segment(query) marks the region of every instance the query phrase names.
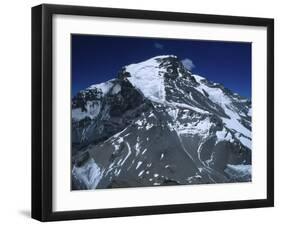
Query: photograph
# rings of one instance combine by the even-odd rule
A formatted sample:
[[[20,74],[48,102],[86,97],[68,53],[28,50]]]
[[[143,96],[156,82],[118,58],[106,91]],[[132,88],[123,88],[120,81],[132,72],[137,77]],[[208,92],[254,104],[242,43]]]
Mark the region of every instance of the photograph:
[[[223,41],[119,36],[76,34],[71,34],[71,176],[71,190],[82,190],[180,185],[189,185],[252,182],[252,177],[252,72],[252,43]]]
[[[237,15],[220,11],[206,14],[196,11],[162,11],[158,6],[153,10],[127,8],[120,5],[116,8],[76,5],[41,4],[32,7],[31,14],[31,67],[31,103],[32,148],[31,157],[31,217],[42,222],[54,221],[136,216],[270,207],[274,205],[274,18]]]
[[[179,213],[269,207],[274,207],[274,18],[238,16],[220,13],[207,14],[170,11],[98,7],[71,5],[42,4],[32,7],[32,74],[32,150],[31,217],[40,221],[53,221]]]

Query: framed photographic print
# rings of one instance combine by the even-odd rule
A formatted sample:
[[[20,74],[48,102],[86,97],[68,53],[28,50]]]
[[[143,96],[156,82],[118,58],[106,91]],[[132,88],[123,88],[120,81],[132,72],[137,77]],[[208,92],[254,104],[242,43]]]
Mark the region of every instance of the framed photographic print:
[[[32,217],[41,221],[48,221],[185,212],[262,207],[274,206],[274,99],[273,95],[274,79],[274,23],[273,19],[120,9],[42,4],[32,8]]]

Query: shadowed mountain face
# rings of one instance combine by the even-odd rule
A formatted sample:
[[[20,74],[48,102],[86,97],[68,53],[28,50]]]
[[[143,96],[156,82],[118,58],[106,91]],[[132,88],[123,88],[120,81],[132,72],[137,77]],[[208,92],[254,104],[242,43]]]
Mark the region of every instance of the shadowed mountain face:
[[[143,62],[125,66],[114,79],[101,84],[93,85],[77,94],[72,100],[72,189],[76,190],[163,185],[174,185],[243,182],[251,181],[251,102],[227,89],[220,84],[211,82],[200,76],[194,75],[183,66],[180,60],[175,56],[169,55],[155,57]]]

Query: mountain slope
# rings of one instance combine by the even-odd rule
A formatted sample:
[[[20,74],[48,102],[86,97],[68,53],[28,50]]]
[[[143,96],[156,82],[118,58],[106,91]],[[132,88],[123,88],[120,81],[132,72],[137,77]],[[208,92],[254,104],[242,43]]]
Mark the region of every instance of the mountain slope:
[[[158,56],[142,62],[125,66],[119,73],[117,78],[101,84],[94,85],[78,93],[72,100],[72,189],[84,189],[165,185],[236,182],[251,180],[251,102],[227,89],[220,84],[211,82],[200,76],[194,75],[184,67],[179,59],[171,54],[166,56]]]

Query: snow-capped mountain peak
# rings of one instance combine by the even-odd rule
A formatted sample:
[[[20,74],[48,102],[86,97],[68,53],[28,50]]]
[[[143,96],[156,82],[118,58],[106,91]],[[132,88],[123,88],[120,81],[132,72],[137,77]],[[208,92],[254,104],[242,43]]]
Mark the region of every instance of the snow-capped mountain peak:
[[[235,174],[242,168],[250,172],[251,156],[251,102],[227,89],[223,85],[209,81],[200,75],[195,75],[185,68],[179,58],[173,55],[155,56],[145,61],[124,66],[116,78],[104,83],[92,86],[78,93],[72,100],[72,127],[73,185],[75,189],[85,189],[112,187],[144,186],[157,185],[222,182],[241,181],[248,181],[250,177],[249,172],[240,177]],[[91,178],[92,183],[85,177],[89,174],[98,176]]]
[[[163,103],[166,101],[166,90],[165,92],[166,84],[166,80],[169,78],[177,79],[175,78],[187,78],[190,76],[190,72],[186,69],[184,67],[180,61],[177,56],[171,55],[164,55],[162,56],[157,56],[142,62],[136,64],[132,64],[125,67],[125,72],[127,72],[127,78],[133,86],[141,92],[147,98],[151,100],[156,102]]]

